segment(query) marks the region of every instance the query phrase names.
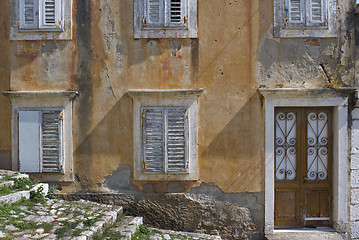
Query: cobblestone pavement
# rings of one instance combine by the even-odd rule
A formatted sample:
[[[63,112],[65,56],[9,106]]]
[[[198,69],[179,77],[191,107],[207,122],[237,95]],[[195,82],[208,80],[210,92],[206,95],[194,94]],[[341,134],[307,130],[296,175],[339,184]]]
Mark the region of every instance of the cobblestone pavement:
[[[11,239],[87,239],[95,233],[116,221],[118,215],[122,215],[122,207],[102,204],[81,200],[76,202],[72,202],[61,200],[48,199],[43,203],[33,203],[29,200],[21,201],[15,204],[5,205],[0,206],[0,238]]]

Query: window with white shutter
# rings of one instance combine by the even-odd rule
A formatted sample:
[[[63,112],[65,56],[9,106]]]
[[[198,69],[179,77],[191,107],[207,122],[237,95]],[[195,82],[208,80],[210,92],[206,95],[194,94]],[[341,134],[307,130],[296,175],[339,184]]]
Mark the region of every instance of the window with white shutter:
[[[134,0],[134,7],[135,11],[134,16],[134,22],[135,38],[170,38],[174,37],[179,38],[193,38],[197,37],[197,0]]]
[[[62,0],[19,0],[19,20],[20,18],[19,25],[20,29],[27,30],[25,29],[34,30],[62,30]]]
[[[142,115],[142,136],[143,158],[143,171],[146,173],[156,173],[160,172],[165,173],[184,173],[188,171],[188,159],[187,154],[188,132],[187,109],[182,107],[144,107],[141,109]]]
[[[203,93],[203,89],[192,89],[180,90],[131,90],[127,93],[133,98],[133,134],[134,150],[133,155],[134,163],[133,175],[135,180],[157,181],[162,180],[192,181],[197,179],[198,170],[197,166],[197,108],[199,95]]]
[[[11,40],[39,40],[44,39],[48,40],[55,39],[71,39],[72,0],[11,0],[10,9],[11,17],[10,34]]]
[[[19,170],[22,172],[32,172],[55,173],[62,172],[62,110],[43,109],[41,110],[19,110]]]
[[[336,0],[274,0],[274,33],[275,37],[331,37],[335,36]]]

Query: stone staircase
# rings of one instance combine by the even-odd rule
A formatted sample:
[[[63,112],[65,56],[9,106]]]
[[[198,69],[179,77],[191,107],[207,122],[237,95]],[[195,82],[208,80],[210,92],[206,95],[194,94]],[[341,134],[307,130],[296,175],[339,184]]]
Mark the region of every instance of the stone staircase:
[[[75,201],[68,201],[57,199],[51,199],[45,198],[45,201],[35,202],[23,199],[30,199],[30,191],[36,191],[41,187],[44,194],[48,193],[48,184],[44,183],[39,183],[24,190],[16,191],[0,197],[0,239],[42,239],[46,240],[55,239],[59,239],[63,240],[67,239],[88,240],[112,239],[129,240],[137,233],[140,236],[135,239],[151,238],[151,240],[174,239],[222,239],[218,236],[213,236],[205,234],[190,233],[156,229],[150,229],[143,226],[143,217],[123,216],[123,207],[97,203],[83,200]],[[28,174],[20,174],[12,171],[0,170],[0,189],[5,186],[9,187],[14,186],[15,178],[29,178]]]

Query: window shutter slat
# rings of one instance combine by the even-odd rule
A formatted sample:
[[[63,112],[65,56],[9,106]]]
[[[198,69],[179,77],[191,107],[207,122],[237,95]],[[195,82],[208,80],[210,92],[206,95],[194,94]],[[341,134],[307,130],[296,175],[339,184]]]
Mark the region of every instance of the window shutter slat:
[[[42,137],[41,141],[42,147],[42,172],[57,172],[61,171],[61,153],[62,149],[61,142],[62,122],[60,117],[61,111],[42,111]]]
[[[304,0],[288,0],[287,3],[286,9],[287,15],[287,21],[289,24],[296,25],[300,25],[304,24],[304,13],[305,9],[304,4]]]
[[[170,5],[170,22],[174,24],[182,23],[183,21],[181,2],[181,0],[171,0]]]
[[[164,168],[164,110],[157,108],[148,108],[142,109],[142,113],[143,119],[142,118],[143,137],[143,165],[144,163],[143,170],[146,172],[163,172]]]
[[[20,0],[19,3],[19,12],[20,28],[25,29],[30,29],[38,27],[37,26],[38,10],[38,5],[36,0]]]
[[[146,0],[146,9],[144,17],[145,19],[144,24],[145,22],[145,26],[162,26],[164,23],[163,15],[164,9],[164,5],[163,0]]]
[[[319,25],[324,23],[326,14],[325,11],[325,1],[321,0],[309,0],[308,13],[308,24],[311,25]]]
[[[41,20],[40,23],[41,23],[39,27],[42,28],[61,28],[62,23],[62,0],[40,0],[41,2],[40,6],[41,10],[41,17],[40,15]]]
[[[184,0],[165,0],[166,2],[165,6],[166,12],[166,26],[169,27],[177,27],[185,25],[186,8],[185,4],[186,4]]]
[[[167,157],[167,172],[182,172],[187,171],[186,151],[187,139],[186,133],[187,125],[186,110],[179,108],[169,108],[167,111],[167,143],[166,147]]]

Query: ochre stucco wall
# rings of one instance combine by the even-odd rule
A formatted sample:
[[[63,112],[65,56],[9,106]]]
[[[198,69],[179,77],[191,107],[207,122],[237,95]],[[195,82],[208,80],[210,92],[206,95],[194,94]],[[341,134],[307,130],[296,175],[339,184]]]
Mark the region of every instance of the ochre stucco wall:
[[[73,127],[75,182],[64,187],[64,191],[105,191],[104,184],[107,180],[115,181],[116,172],[124,173],[116,180],[127,182],[111,190],[122,191],[144,191],[149,187],[155,192],[168,192],[168,182],[133,182],[131,176],[133,161],[133,126],[132,99],[125,93],[131,89],[185,89],[204,88],[204,93],[199,97],[198,120],[198,182],[179,182],[184,192],[203,183],[212,183],[226,193],[263,192],[264,144],[264,117],[263,102],[256,90],[259,86],[274,87],[326,87],[327,81],[320,64],[322,64],[330,74],[334,72],[340,60],[350,62],[351,36],[350,26],[340,28],[336,39],[273,39],[273,0],[198,0],[198,39],[133,39],[133,0],[97,0],[87,1],[73,0],[73,41],[12,41],[10,47],[2,47],[11,57],[9,61],[2,57],[0,71],[1,81],[10,75],[8,70],[11,65],[11,90],[78,90],[79,94],[74,101]],[[9,115],[1,124],[0,147],[10,150]],[[343,23],[346,18],[345,13],[349,6],[346,0],[340,4],[338,23]],[[346,82],[351,85],[351,76],[348,72]],[[2,23],[7,21],[5,15],[1,14]],[[8,32],[0,36],[8,40]],[[8,109],[8,101],[0,108]]]

